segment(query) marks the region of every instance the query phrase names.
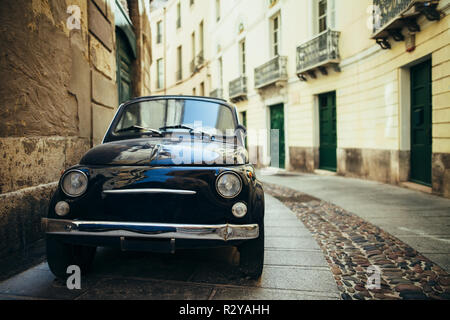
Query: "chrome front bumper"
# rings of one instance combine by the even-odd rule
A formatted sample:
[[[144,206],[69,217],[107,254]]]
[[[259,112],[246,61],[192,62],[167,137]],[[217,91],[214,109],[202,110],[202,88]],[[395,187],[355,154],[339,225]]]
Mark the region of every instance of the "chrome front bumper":
[[[259,227],[257,224],[245,225],[233,225],[229,224],[217,225],[195,225],[173,224],[147,223],[117,222],[88,221],[66,220],[42,218],[42,228],[47,234],[64,235],[71,235],[121,237],[148,238],[171,239],[194,239],[231,241],[232,240],[245,240],[254,239],[259,237]]]

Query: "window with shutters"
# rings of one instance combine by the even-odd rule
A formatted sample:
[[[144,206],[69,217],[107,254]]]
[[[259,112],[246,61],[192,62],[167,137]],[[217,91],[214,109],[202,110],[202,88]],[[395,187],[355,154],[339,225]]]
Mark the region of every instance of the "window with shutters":
[[[280,16],[278,15],[271,19],[271,23],[272,27],[271,26],[272,36],[272,51],[271,53],[274,57],[279,55],[280,53]]]

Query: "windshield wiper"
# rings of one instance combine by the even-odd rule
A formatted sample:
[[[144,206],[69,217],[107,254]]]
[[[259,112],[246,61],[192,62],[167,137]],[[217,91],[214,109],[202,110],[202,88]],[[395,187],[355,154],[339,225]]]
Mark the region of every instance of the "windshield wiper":
[[[161,131],[155,129],[149,128],[144,127],[136,125],[135,125],[121,129],[115,132],[118,133],[130,131],[143,130],[147,132],[148,133],[153,133],[157,134],[161,136],[163,135]]]
[[[190,131],[190,132],[194,131],[194,128],[184,125],[174,125],[172,126],[166,126],[159,128],[159,130],[176,129],[185,129]]]
[[[190,134],[195,133],[193,134],[198,133],[203,135],[201,136],[207,136],[209,140],[210,139],[212,138],[212,135],[206,132],[184,125],[172,125],[174,126],[169,126],[161,127],[160,130],[175,129],[182,129],[189,130],[189,131]]]

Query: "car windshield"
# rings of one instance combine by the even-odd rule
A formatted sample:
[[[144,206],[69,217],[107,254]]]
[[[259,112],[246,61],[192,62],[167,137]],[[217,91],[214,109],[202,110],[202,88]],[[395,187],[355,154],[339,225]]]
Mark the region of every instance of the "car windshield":
[[[232,110],[228,107],[219,103],[192,99],[162,99],[160,100],[141,101],[126,106],[115,126],[113,129],[114,134],[119,135],[128,135],[132,132],[141,133],[157,134],[162,132],[184,130],[195,131],[199,131],[211,134],[219,134],[226,135],[228,130],[235,130],[236,126]]]

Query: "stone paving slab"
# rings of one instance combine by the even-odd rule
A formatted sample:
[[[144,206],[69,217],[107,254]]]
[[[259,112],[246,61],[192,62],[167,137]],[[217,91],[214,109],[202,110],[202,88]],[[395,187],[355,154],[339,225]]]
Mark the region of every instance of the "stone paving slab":
[[[442,241],[435,239],[430,239],[428,238],[426,242],[423,241],[423,237],[415,236],[402,236],[402,240],[406,242],[412,247],[418,251],[422,253],[445,253],[449,255],[450,255],[450,246],[448,247],[443,247],[442,245]]]
[[[196,268],[199,260],[195,261],[194,260],[186,259],[182,253],[175,256],[160,254],[141,252],[122,252],[118,250],[106,249],[99,251],[95,259],[94,265],[91,274],[98,277],[136,277],[156,279],[160,279],[182,281],[187,281]]]
[[[288,221],[290,222],[295,221],[295,216],[289,213],[288,215],[284,212],[285,213],[281,212],[281,213],[274,214],[266,217],[266,221],[273,223],[274,223],[277,221]],[[275,211],[280,208],[279,206],[275,206],[271,209],[274,211]]]
[[[265,243],[266,248],[287,249],[314,249],[321,250],[317,243],[315,239],[310,236],[305,236],[303,237],[266,237],[266,245]]]
[[[266,237],[293,237],[293,238],[297,237],[299,238],[310,237],[310,233],[309,230],[304,227],[296,227],[298,226],[292,227],[293,226],[287,227],[273,227],[271,226],[267,227],[266,225],[265,229],[265,233]]]
[[[399,236],[405,236],[412,235],[424,237],[435,236],[437,235],[446,236],[450,235],[450,218],[444,217],[437,217],[415,218],[410,216],[408,217],[392,217],[389,222],[384,218],[370,218],[371,222],[380,226],[384,228],[389,228]],[[447,240],[443,240],[444,242]]]
[[[7,301],[24,300],[33,300],[31,301],[38,300],[48,300],[50,299],[32,297],[22,296],[16,296],[8,294],[9,295],[1,294],[0,295],[0,301],[4,300]]]
[[[245,280],[238,276],[230,277],[230,273],[226,271],[218,266],[215,269],[203,267],[189,280],[195,283],[205,283],[213,284],[217,286],[251,287],[257,287],[271,289],[304,291],[309,292],[333,294],[338,297],[337,287],[330,271],[328,267],[314,267],[284,266],[279,266],[265,265],[262,277],[259,281]]]
[[[96,300],[100,299],[105,300],[141,300],[145,299],[160,300],[206,300],[210,297],[214,287],[207,285],[201,285],[183,282],[161,281],[145,279],[140,279],[115,278],[111,279],[105,279],[98,282],[95,287],[90,289],[76,299],[79,300]]]
[[[269,221],[271,220],[264,222],[266,223],[270,223],[269,225],[274,227],[278,227],[287,228],[292,227],[293,220],[283,220],[279,219],[281,220],[275,220]]]
[[[35,267],[24,272],[12,278],[0,283],[0,294],[7,296],[23,296],[47,299],[74,299],[86,291],[86,287],[81,290],[75,290],[77,291],[68,290],[65,285],[61,285],[59,282],[55,281],[55,277],[53,275],[48,269],[44,269],[41,267]],[[86,279],[86,283],[85,286],[93,285],[96,281],[91,279]],[[40,265],[46,265],[45,262]]]
[[[44,240],[39,240],[34,243],[28,246],[24,251],[15,253],[4,258],[0,260],[0,282],[9,278],[28,269],[45,261],[45,245]]]
[[[310,292],[306,292],[294,290],[282,290],[262,288],[256,288],[218,288],[213,297],[214,300],[236,300],[238,296],[240,300],[246,300],[334,300],[339,299],[339,295],[335,294],[320,293]]]
[[[265,264],[268,265],[300,266],[307,267],[319,267],[323,268],[328,266],[327,265],[321,250],[313,251],[294,250],[276,249],[266,249],[265,256]]]
[[[51,274],[47,263],[42,263],[12,278],[0,283],[0,299],[166,299],[286,299],[341,299],[332,274],[318,245],[311,234],[289,209],[276,199],[266,195],[266,218],[265,225],[267,229],[266,254],[266,262],[263,274],[259,281],[243,279],[238,269],[239,254],[235,248],[225,248],[202,250],[188,250],[178,251],[174,255],[136,252],[122,252],[118,250],[103,248],[98,249],[91,274],[82,277],[82,290],[69,290]]]
[[[331,293],[338,293],[337,288],[329,268],[324,268],[322,269],[309,267],[274,266],[266,266],[264,270],[265,275],[261,281],[261,287],[266,288],[289,289],[294,290],[300,288],[304,291]]]

